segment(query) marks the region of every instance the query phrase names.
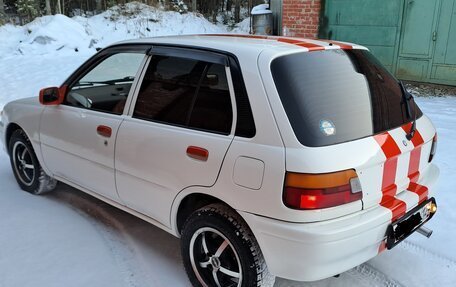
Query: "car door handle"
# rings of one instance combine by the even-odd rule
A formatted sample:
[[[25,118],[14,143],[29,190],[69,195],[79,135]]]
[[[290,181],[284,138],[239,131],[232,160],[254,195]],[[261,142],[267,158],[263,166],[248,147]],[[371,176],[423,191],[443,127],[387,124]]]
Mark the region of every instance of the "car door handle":
[[[110,127],[103,125],[99,125],[97,128],[97,134],[103,137],[110,138],[112,134],[112,129]]]
[[[189,156],[191,158],[202,161],[207,161],[209,154],[208,150],[200,147],[194,146],[188,146],[186,152],[188,157]]]

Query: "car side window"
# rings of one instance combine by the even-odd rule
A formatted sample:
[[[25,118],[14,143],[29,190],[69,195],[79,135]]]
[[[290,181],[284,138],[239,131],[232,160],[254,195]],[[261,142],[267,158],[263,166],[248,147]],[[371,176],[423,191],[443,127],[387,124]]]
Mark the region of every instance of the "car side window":
[[[133,53],[125,52],[111,55],[104,59],[69,88],[69,92],[65,100],[64,104],[77,107],[98,111],[116,114],[122,114],[127,98],[136,74],[144,57],[144,53]]]
[[[134,110],[133,117],[148,120],[223,134],[229,134],[232,126],[232,108],[226,73],[223,65],[185,58],[155,55],[151,59],[142,83]]]
[[[205,75],[203,75],[189,121],[189,126],[194,128],[222,133],[223,134],[229,134],[231,130],[233,114],[232,114],[230,94],[224,65],[208,63]]]

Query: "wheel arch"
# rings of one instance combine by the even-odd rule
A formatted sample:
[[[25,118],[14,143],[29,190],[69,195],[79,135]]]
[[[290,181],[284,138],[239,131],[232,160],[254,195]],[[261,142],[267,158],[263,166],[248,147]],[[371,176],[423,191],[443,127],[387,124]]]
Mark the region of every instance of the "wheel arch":
[[[28,138],[33,148],[35,154],[38,160],[38,161],[45,172],[46,174],[51,175],[53,174],[51,172],[44,163],[44,160],[42,156],[40,144],[34,141],[31,134],[29,134],[27,130],[20,124],[16,122],[9,122],[5,130],[5,134],[4,136],[5,142],[5,146],[8,153],[9,155],[9,143],[13,134],[16,130],[22,130]]]
[[[176,235],[180,237],[181,231],[186,220],[193,212],[205,206],[216,203],[222,204],[231,209],[235,213],[240,214],[232,206],[223,200],[205,192],[197,191],[187,192],[184,194],[179,194],[175,200],[172,210],[171,219],[172,228]],[[247,222],[244,221],[247,226]]]
[[[5,145],[8,151],[9,151],[9,144],[11,137],[14,132],[15,131],[20,129],[21,130],[22,130],[27,134],[25,130],[20,126],[17,124],[13,122],[14,123],[9,123],[5,131]]]

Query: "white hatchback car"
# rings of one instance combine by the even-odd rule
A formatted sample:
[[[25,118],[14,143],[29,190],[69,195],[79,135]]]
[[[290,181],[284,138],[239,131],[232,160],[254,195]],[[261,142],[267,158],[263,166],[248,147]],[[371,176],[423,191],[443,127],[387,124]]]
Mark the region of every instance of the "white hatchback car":
[[[64,182],[145,220],[181,238],[183,263],[193,286],[271,286],[276,276],[302,281],[313,281],[339,274],[372,258],[386,249],[390,249],[415,231],[427,232],[422,226],[437,210],[435,200],[430,195],[440,170],[431,162],[436,150],[436,130],[401,84],[375,60],[366,48],[354,44],[293,38],[231,35],[195,35],[136,40],[118,43],[102,50],[86,62],[58,88],[44,88],[38,97],[10,102],[4,109],[0,128],[17,182],[26,191],[37,194],[52,190],[58,181]]]

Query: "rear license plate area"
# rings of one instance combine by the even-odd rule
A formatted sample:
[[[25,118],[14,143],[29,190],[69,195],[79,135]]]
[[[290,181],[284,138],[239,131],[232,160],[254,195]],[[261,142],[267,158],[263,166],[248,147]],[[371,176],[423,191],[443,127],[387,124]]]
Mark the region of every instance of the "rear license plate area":
[[[391,249],[409,236],[424,224],[431,219],[434,214],[431,210],[431,205],[437,206],[434,197],[424,202],[419,205],[407,213],[402,217],[388,226],[386,234],[386,245],[387,249]]]

